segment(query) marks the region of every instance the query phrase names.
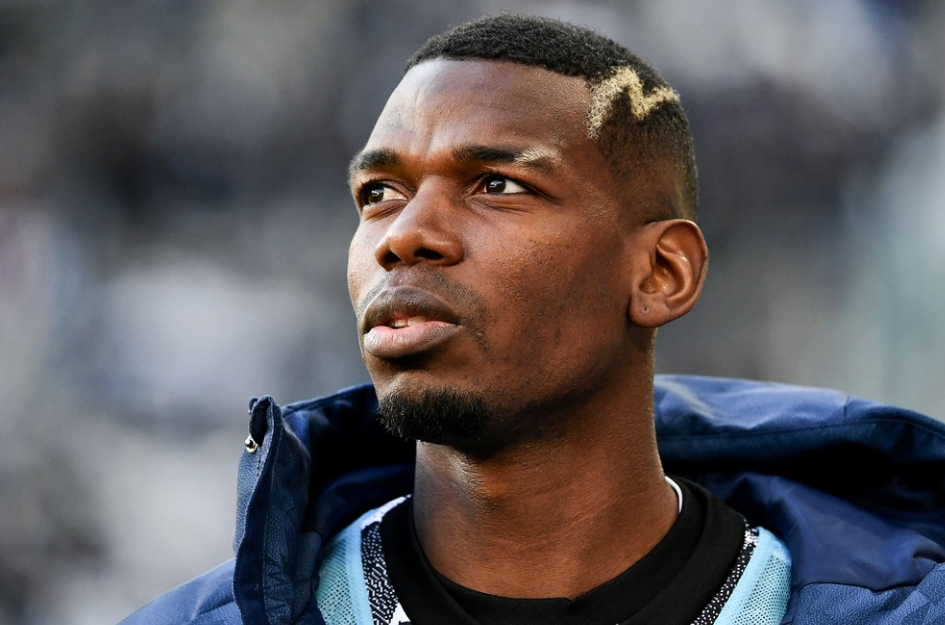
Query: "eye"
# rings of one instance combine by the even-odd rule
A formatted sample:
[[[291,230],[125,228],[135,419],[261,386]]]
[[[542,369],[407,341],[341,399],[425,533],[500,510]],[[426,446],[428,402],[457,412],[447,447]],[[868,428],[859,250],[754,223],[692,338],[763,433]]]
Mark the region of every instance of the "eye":
[[[500,175],[494,174],[490,174],[483,179],[482,189],[485,193],[496,194],[509,194],[528,193],[528,190],[522,185],[510,179]]]
[[[385,183],[375,182],[377,183],[370,183],[364,186],[359,193],[361,207],[377,204],[388,201],[406,199],[405,195]]]

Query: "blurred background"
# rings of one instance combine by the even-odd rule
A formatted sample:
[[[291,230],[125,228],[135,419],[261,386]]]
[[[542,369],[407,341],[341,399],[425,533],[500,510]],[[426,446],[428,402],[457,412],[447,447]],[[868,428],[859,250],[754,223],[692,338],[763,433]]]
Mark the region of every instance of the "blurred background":
[[[509,10],[561,17],[608,33],[654,63],[681,94],[692,121],[700,167],[701,219],[713,256],[703,300],[689,316],[660,333],[659,370],[746,377],[833,387],[945,418],[945,4],[934,0],[655,0],[527,2],[349,1],[0,0],[0,624],[111,624],[163,592],[230,557],[237,462],[245,435],[247,399],[265,393],[286,404],[368,379],[359,358],[344,278],[347,244],[357,220],[345,183],[347,161],[363,144],[408,55],[430,35],[480,14]]]

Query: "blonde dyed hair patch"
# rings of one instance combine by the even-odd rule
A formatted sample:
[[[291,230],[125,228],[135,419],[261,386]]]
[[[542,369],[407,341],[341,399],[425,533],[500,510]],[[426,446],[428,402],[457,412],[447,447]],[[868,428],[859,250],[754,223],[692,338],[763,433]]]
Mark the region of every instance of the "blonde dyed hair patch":
[[[591,87],[591,103],[587,117],[587,134],[589,139],[594,140],[599,139],[601,128],[607,119],[615,100],[623,91],[628,94],[632,114],[638,120],[643,120],[657,107],[664,103],[680,101],[678,94],[667,86],[659,86],[648,94],[644,93],[643,83],[636,72],[631,68],[624,65],[615,68],[613,73],[610,77]]]

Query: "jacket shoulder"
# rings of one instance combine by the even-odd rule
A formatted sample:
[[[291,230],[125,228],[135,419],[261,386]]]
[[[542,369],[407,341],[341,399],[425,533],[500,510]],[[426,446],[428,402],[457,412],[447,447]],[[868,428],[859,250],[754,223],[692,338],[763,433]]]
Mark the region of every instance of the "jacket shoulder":
[[[232,585],[233,579],[234,561],[230,560],[206,573],[170,591],[123,620],[119,625],[218,625],[241,624],[242,620],[234,600]]]
[[[878,625],[900,625],[904,623],[945,623],[945,564],[939,564],[916,586],[899,587],[880,592],[849,585],[825,583],[810,584],[800,590],[796,599],[797,607],[792,624],[797,625],[815,625],[821,623],[868,623]]]
[[[763,461],[849,446],[852,442],[890,460],[910,463],[938,463],[945,459],[945,423],[909,410],[856,397],[834,390],[746,380],[678,375],[656,375],[654,389],[657,435],[664,460],[709,461],[734,458],[740,460]]]

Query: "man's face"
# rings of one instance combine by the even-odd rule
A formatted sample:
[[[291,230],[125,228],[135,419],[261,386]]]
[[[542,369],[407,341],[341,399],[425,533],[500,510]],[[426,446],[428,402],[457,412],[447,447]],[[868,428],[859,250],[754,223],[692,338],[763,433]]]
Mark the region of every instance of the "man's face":
[[[624,265],[634,229],[633,208],[625,205],[601,152],[586,136],[584,123],[590,95],[583,79],[562,76],[549,71],[505,62],[433,60],[412,68],[391,96],[366,145],[352,165],[352,190],[359,208],[360,224],[349,248],[348,283],[357,318],[362,353],[381,402],[420,407],[440,404],[445,413],[463,413],[461,405],[476,405],[476,424],[446,422],[424,431],[429,412],[421,410],[407,433],[432,442],[462,445],[464,436],[490,444],[535,435],[555,425],[556,417],[587,403],[588,397],[618,388],[626,376],[631,348],[627,316],[629,292]]]

